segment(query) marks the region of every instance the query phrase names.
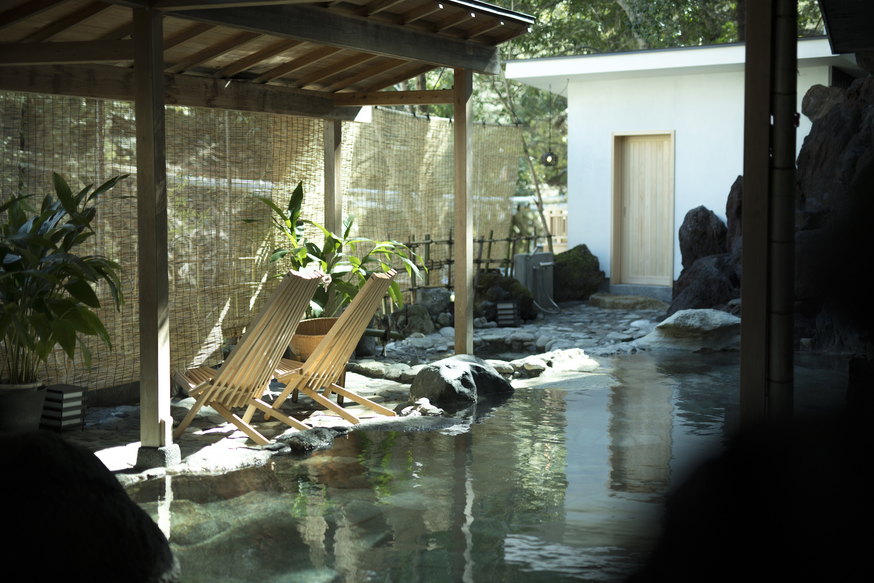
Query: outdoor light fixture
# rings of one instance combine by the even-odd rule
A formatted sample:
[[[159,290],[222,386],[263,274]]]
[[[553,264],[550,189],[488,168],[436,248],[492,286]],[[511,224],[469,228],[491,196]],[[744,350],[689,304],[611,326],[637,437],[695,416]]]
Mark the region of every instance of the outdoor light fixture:
[[[550,150],[543,154],[540,161],[543,166],[550,167],[556,166],[558,162],[558,156]]]

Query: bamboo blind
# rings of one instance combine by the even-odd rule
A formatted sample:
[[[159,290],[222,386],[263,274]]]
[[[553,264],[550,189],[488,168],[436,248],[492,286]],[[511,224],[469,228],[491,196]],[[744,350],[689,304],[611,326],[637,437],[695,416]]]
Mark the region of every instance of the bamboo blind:
[[[173,370],[220,362],[222,341],[240,334],[276,285],[281,266],[269,264],[269,256],[280,242],[268,224],[246,223],[243,219],[270,220],[270,210],[255,197],[270,197],[283,208],[298,181],[304,183],[304,217],[323,224],[323,193],[322,122],[315,119],[167,106],[166,111],[171,351]],[[111,353],[96,339],[87,339],[94,358],[90,375],[79,357],[70,364],[58,348],[43,371],[44,382],[77,384],[95,388],[115,386],[139,379],[135,124],[132,103],[0,92],[0,201],[22,192],[41,196],[52,191],[51,172],[62,174],[74,189],[102,182],[117,174],[131,174],[102,200],[88,252],[104,254],[121,263],[126,305],[116,313],[107,289],[97,288],[104,307],[98,310],[114,344]],[[453,223],[453,130],[450,120],[418,117],[391,110],[375,109],[372,124],[343,124],[344,214],[356,214],[355,234],[375,240],[395,239],[404,242],[430,234],[435,239],[446,238]],[[474,133],[474,221],[478,234],[508,236],[512,218],[512,197],[521,151],[517,132],[511,127],[477,124]],[[448,269],[432,273],[431,283],[449,283]],[[448,247],[435,247],[432,259],[448,259]],[[315,230],[308,235],[321,243]]]

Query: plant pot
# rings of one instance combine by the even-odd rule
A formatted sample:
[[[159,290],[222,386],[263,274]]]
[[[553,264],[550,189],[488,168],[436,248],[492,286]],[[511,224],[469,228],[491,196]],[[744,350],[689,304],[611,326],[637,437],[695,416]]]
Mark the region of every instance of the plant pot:
[[[338,318],[330,317],[323,318],[314,318],[301,321],[290,343],[289,348],[293,355],[295,355],[300,362],[304,362],[315,350],[318,345],[327,334]]]
[[[34,431],[39,429],[46,392],[46,387],[38,383],[16,385],[0,384],[0,433],[6,433]]]

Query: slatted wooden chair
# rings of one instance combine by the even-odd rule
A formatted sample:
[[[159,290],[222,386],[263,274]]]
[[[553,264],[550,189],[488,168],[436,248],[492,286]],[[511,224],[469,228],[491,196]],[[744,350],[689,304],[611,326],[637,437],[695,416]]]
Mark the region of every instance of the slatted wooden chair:
[[[207,367],[200,367],[184,373],[173,372],[174,380],[189,391],[189,395],[198,397],[195,404],[174,432],[174,438],[180,437],[202,406],[210,406],[261,446],[270,442],[250,425],[255,409],[266,411],[284,423],[299,430],[310,429],[307,425],[276,411],[261,399],[280,360],[324,274],[316,272],[308,274],[289,271],[253,321],[218,371]],[[246,413],[242,419],[229,409],[248,406]]]
[[[359,418],[341,406],[345,397],[383,415],[394,417],[396,413],[338,384],[338,380],[345,370],[345,366],[396,274],[393,269],[386,273],[372,273],[368,280],[311,355],[302,363],[286,359],[281,360],[275,372],[275,378],[287,387],[273,403],[274,411],[292,394],[292,400],[297,401],[297,392],[301,391],[323,406],[335,412],[346,420],[356,424],[360,422]],[[328,398],[333,392],[337,394],[337,404]],[[272,413],[265,413],[265,419],[269,419]]]

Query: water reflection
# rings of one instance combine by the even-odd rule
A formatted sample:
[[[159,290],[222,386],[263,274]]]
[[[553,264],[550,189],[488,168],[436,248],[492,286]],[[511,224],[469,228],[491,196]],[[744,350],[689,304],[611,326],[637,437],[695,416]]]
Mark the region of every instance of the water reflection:
[[[188,581],[539,581],[620,580],[631,572],[655,543],[664,494],[704,451],[720,446],[727,416],[736,408],[737,356],[707,355],[705,364],[682,367],[682,363],[643,355],[610,362],[602,374],[571,378],[529,389],[521,389],[501,407],[480,409],[466,431],[406,433],[387,431],[354,432],[336,442],[334,448],[301,460],[278,458],[265,466],[210,478],[172,477],[172,493],[162,481],[130,487],[129,494],[157,519],[170,507],[170,539]]]

